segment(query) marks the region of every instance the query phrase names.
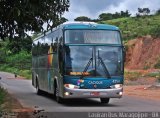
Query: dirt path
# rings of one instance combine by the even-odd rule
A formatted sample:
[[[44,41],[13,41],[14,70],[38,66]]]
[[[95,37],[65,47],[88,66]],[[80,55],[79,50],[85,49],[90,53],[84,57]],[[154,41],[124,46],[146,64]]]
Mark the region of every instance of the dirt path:
[[[135,86],[124,86],[124,95],[130,96],[139,97],[143,99],[147,99],[152,100],[160,101],[160,86],[156,87],[158,86],[151,85],[153,86],[149,85],[137,85]]]

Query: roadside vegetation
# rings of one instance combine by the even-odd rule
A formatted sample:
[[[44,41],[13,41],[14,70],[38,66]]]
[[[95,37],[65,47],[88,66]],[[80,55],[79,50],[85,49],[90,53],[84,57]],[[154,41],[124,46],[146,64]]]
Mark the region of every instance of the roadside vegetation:
[[[22,76],[28,79],[31,79],[31,54],[27,52],[23,51],[20,52],[16,54],[6,55],[5,56],[4,61],[1,65],[0,63],[0,69],[1,71],[10,72],[20,76]]]
[[[157,69],[160,69],[160,57],[154,67]]]
[[[3,105],[4,104],[7,93],[0,85],[0,113],[3,109],[2,107]],[[0,115],[0,117],[1,117],[1,116]]]
[[[153,84],[159,82],[160,82],[160,71],[154,71],[150,70],[152,71],[143,70],[133,71],[135,70],[129,71],[131,70],[125,70],[125,75],[124,73],[125,77],[125,84]]]
[[[121,30],[123,35],[123,39],[127,42],[129,40],[139,37],[143,36],[150,35],[153,37],[160,37],[160,21],[159,23],[160,19],[160,15],[152,15],[148,16],[134,17],[129,17],[116,19],[112,20],[101,21],[101,23],[108,24],[110,24],[118,26]]]
[[[0,55],[1,55],[0,60],[0,71],[4,71],[14,73],[14,74],[22,76],[28,79],[31,79],[31,52],[26,50],[23,50],[15,53],[8,49],[8,45],[10,45],[8,41],[4,42],[0,42],[0,52],[1,50]]]
[[[125,74],[125,79],[131,81],[136,81],[139,77],[144,76],[139,72],[135,72],[125,71],[124,76]]]

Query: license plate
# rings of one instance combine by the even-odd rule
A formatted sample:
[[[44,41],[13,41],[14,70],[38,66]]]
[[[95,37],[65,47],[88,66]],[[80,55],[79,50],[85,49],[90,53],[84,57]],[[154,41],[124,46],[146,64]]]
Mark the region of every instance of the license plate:
[[[101,94],[98,92],[91,92],[90,95],[93,96],[99,96]]]

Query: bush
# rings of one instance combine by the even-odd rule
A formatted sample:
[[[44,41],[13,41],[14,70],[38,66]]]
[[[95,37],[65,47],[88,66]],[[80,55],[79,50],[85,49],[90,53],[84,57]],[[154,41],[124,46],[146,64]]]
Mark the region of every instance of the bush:
[[[156,69],[160,69],[160,58],[154,66]]]
[[[156,72],[157,73],[148,73],[146,76],[158,78],[160,77],[160,73]]]
[[[131,81],[135,81],[138,80],[139,77],[141,77],[141,73],[137,72],[131,72],[127,71],[126,73],[126,70],[124,74],[126,79]]]
[[[0,85],[0,111],[1,113],[2,109],[1,107],[5,100],[5,98],[7,93]]]
[[[23,76],[28,79],[31,79],[31,54],[25,51],[22,51],[16,54],[10,54],[10,55],[6,57],[6,63],[1,64],[0,66],[0,70],[3,71],[14,73],[16,73],[18,75]]]
[[[153,27],[150,32],[151,32],[151,36],[154,37],[160,37],[160,25],[156,25],[158,26]]]

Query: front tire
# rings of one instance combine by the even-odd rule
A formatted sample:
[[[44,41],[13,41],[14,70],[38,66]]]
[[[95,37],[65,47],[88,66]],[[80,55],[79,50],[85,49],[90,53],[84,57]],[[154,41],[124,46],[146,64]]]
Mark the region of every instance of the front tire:
[[[108,104],[110,99],[111,98],[100,98],[101,103],[105,103]]]
[[[56,99],[56,100],[58,103],[62,103],[63,101],[63,100],[59,95],[59,90],[57,85],[55,85],[55,90],[54,95]]]
[[[37,81],[36,79],[36,91],[37,95],[42,95],[43,91],[39,89],[38,79]]]

